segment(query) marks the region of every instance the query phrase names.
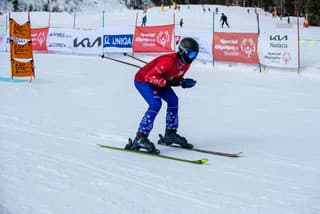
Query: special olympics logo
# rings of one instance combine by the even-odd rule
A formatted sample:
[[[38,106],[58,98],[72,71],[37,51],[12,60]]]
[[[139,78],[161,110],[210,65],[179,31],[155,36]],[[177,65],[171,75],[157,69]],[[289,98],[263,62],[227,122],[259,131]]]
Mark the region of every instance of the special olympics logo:
[[[44,42],[45,42],[46,38],[46,36],[44,32],[40,32],[38,35],[37,39],[41,47],[42,47]]]
[[[164,32],[162,31],[161,30],[157,36],[157,41],[161,46],[165,48],[167,44],[170,40],[169,32],[167,31]]]
[[[245,54],[248,58],[252,58],[251,57],[256,51],[256,45],[253,39],[245,39],[241,42],[240,47],[241,51],[245,53]]]
[[[288,52],[284,52],[282,56],[282,61],[286,64],[288,64],[291,60],[291,54]]]

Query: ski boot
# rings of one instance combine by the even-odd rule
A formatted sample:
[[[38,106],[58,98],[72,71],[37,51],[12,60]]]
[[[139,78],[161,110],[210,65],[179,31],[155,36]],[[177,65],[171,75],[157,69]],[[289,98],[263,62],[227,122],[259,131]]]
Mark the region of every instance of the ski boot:
[[[129,143],[125,146],[125,149],[129,150],[140,151],[140,149],[141,149],[145,150],[143,152],[151,153],[155,154],[159,154],[160,152],[148,138],[149,137],[145,134],[140,132],[137,132],[137,134],[134,140],[129,139]]]
[[[177,135],[177,130],[174,130],[166,129],[164,138],[163,136],[159,135],[160,139],[158,142],[159,144],[163,144],[169,146],[172,144],[176,144],[180,146],[182,148],[188,149],[192,149],[193,147],[193,145],[189,143],[188,142],[185,137],[183,137],[178,134]]]

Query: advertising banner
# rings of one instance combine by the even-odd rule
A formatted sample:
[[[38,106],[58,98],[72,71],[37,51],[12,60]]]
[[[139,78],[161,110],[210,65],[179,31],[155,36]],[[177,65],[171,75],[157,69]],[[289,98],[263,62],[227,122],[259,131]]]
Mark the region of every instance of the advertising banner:
[[[104,41],[103,46],[104,48],[107,47],[126,48],[130,48],[132,47],[132,43],[133,35],[131,34],[124,34],[120,35],[104,35]]]
[[[124,53],[125,52],[132,52],[133,37],[134,27],[124,26],[107,26],[104,28],[103,35],[103,51],[106,52],[120,52]]]
[[[164,25],[160,26],[150,26],[144,27],[136,26],[135,31],[133,46],[133,52],[153,52],[157,53],[162,52],[173,52],[174,50],[173,46],[174,42],[175,42],[173,37],[174,35],[174,25]]]
[[[103,44],[102,37],[103,33],[102,29],[99,29],[90,31],[78,30],[74,30],[73,47],[74,53],[85,54],[93,54],[102,55],[103,51]]]
[[[269,66],[289,68],[298,68],[298,37],[297,32],[289,32],[285,29],[278,29],[276,33],[270,32],[266,32],[260,35],[259,42],[260,56],[260,60],[261,64]]]
[[[11,59],[11,63],[12,77],[20,77],[35,76],[34,69],[34,65],[33,60],[27,62],[23,62],[17,61],[13,59]]]
[[[33,58],[32,45],[31,41],[28,42],[24,44],[19,44],[12,40],[10,42],[10,50],[11,58],[29,59],[31,59]]]
[[[259,64],[258,53],[258,33],[235,33],[215,32],[213,39],[212,51],[214,56],[214,60],[218,61],[231,62],[243,63],[254,64]]]
[[[175,35],[176,39],[176,50],[178,50],[178,45],[181,39],[185,37],[191,37],[195,39],[199,44],[199,53],[197,57],[197,59],[201,60],[212,61],[212,48],[211,50],[212,44],[212,31],[198,31],[186,30],[182,28],[178,28],[180,29],[176,29]]]
[[[12,19],[11,18],[9,22],[10,32],[10,37],[21,38],[30,40],[31,38],[31,31],[30,22],[27,22],[21,25],[16,22],[16,21]]]
[[[32,46],[33,50],[42,51],[47,51],[47,43],[48,27],[43,28],[31,29]]]
[[[49,28],[49,30],[47,40],[47,47],[48,51],[61,52],[68,53],[72,53],[73,51],[73,29],[67,29],[53,28]]]

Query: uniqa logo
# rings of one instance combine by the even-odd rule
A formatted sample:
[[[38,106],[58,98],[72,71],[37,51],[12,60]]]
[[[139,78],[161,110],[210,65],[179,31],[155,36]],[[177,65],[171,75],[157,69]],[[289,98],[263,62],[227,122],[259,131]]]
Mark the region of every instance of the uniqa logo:
[[[157,42],[164,48],[165,48],[167,44],[170,40],[169,32],[167,31],[164,32],[162,31],[161,30],[157,36]]]
[[[251,57],[256,51],[256,45],[253,39],[249,38],[251,39],[243,39],[240,45],[240,49],[248,58],[252,58]]]
[[[288,39],[288,35],[285,35],[281,37],[280,35],[270,35],[270,41],[283,41],[283,40],[287,41]]]

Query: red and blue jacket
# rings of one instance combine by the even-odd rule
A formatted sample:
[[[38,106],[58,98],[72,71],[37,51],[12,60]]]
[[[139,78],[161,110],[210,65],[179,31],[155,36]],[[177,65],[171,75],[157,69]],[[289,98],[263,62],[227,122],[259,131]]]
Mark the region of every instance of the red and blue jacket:
[[[147,82],[151,84],[156,87],[165,87],[166,85],[166,80],[168,79],[179,78],[183,78],[184,74],[189,70],[190,64],[184,64],[178,59],[177,54],[178,53],[173,53],[169,54],[166,54],[158,57],[154,59],[150,62],[144,66],[136,73],[135,77],[135,81],[142,82]]]

